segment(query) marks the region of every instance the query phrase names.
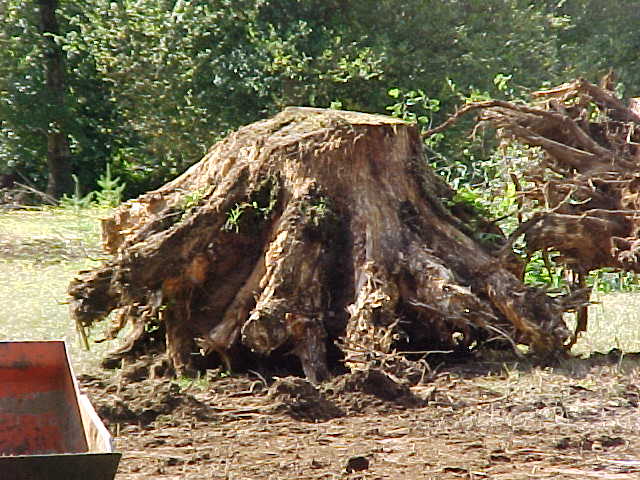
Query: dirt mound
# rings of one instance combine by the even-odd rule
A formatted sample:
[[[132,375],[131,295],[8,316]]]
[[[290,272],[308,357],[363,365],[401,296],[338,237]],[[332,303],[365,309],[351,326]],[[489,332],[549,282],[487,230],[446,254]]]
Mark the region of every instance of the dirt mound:
[[[357,413],[381,409],[385,410],[397,408],[413,408],[424,406],[425,401],[412,393],[409,383],[379,369],[370,368],[365,370],[360,370],[337,377],[323,387],[327,396],[333,400],[348,413]]]
[[[402,402],[413,397],[407,383],[397,378],[392,378],[389,374],[377,369],[369,369],[358,371],[338,377],[335,383],[336,389],[336,393],[349,392],[361,392],[376,396],[384,400],[396,402]]]
[[[110,382],[102,378],[84,375],[79,378],[81,386],[90,389],[94,392],[99,391],[100,395],[92,395],[92,401],[98,414],[102,418],[106,425],[114,424],[129,424],[148,425],[157,420],[161,415],[169,416],[176,421],[185,416],[208,417],[206,406],[187,393],[181,390],[178,385],[168,380],[145,380],[133,383],[125,382],[120,378]]]
[[[321,391],[308,381],[304,379],[296,377],[287,377],[277,379],[269,389],[267,397],[274,404],[270,411],[277,413],[284,413],[296,419],[307,421],[322,421],[343,416],[344,412],[331,401],[324,396]]]

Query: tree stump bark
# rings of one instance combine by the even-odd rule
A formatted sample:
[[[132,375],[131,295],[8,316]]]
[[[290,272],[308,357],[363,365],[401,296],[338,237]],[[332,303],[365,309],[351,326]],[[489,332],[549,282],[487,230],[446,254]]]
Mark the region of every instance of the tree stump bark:
[[[393,118],[349,112],[306,108],[289,108],[272,118],[244,127],[214,146],[200,162],[164,187],[123,204],[103,223],[104,245],[114,258],[96,270],[81,273],[70,285],[71,313],[86,326],[118,310],[111,334],[133,321],[133,336],[119,354],[133,351],[152,337],[162,340],[176,372],[192,369],[195,359],[218,360],[230,368],[247,356],[260,363],[282,354],[294,354],[306,376],[315,383],[323,380],[340,364],[359,369],[378,352],[468,347],[497,334],[546,353],[561,349],[569,336],[562,319],[562,302],[523,284],[513,272],[522,267],[500,251],[501,244],[481,244],[475,234],[494,227],[472,211],[450,208],[454,192],[430,169],[424,157],[420,135],[415,126]]]

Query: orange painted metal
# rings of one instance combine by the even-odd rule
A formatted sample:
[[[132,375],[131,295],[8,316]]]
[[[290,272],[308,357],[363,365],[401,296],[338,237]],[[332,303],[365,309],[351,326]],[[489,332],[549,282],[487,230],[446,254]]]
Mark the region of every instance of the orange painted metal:
[[[84,437],[76,390],[68,364],[64,342],[0,342],[0,455],[15,455],[87,452],[87,443]]]
[[[110,436],[86,397],[80,394],[69,362],[65,345],[63,341],[0,342],[0,479],[9,478],[18,480],[61,479],[85,480],[90,479],[110,480],[114,478],[120,454],[112,451]]]

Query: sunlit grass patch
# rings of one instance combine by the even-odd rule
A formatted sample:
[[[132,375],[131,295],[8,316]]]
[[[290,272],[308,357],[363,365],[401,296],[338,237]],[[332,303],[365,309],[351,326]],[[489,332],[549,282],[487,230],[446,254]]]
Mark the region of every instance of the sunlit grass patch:
[[[39,262],[50,261],[65,261],[99,256],[101,252],[99,245],[100,237],[100,230],[99,219],[108,212],[98,209],[88,210],[57,209],[50,208],[19,211],[12,211],[0,213],[0,256],[5,259],[30,260]]]
[[[92,352],[85,352],[79,343],[74,322],[69,318],[66,291],[69,282],[77,271],[98,265],[98,257],[103,256],[99,244],[100,234],[99,217],[105,215],[105,211],[88,210],[78,211],[63,209],[0,212],[0,340],[35,340],[64,339],[69,346],[74,364],[79,371],[96,366],[100,353],[108,346],[92,344]]]
[[[0,232],[9,231],[12,235],[21,236],[54,236],[90,238],[98,239],[100,228],[96,220],[108,214],[108,210],[100,209],[90,209],[84,210],[52,208],[40,208],[36,209],[0,212]]]
[[[606,294],[594,293],[592,300],[599,303],[589,306],[589,320],[587,332],[581,337],[573,348],[572,352],[578,355],[585,355],[592,352],[600,352],[605,353],[615,348],[625,352],[640,352],[640,293],[610,293]]]

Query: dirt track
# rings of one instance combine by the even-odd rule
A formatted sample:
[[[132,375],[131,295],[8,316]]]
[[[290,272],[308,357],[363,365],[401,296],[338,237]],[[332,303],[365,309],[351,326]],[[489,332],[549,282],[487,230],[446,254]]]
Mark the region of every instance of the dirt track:
[[[564,478],[637,479],[640,474],[639,368],[635,358],[617,359],[615,355],[594,360],[570,360],[555,369],[523,366],[512,362],[486,362],[447,367],[411,389],[374,376],[342,376],[317,391],[301,379],[281,379],[268,389],[255,375],[231,377],[215,376],[205,385],[201,382],[180,387],[166,380],[133,382],[117,374],[111,381],[89,376],[80,377],[83,390],[87,391],[116,438],[117,448],[124,453],[117,480],[169,479],[416,479],[505,479]]]

